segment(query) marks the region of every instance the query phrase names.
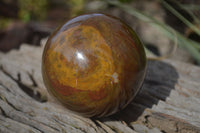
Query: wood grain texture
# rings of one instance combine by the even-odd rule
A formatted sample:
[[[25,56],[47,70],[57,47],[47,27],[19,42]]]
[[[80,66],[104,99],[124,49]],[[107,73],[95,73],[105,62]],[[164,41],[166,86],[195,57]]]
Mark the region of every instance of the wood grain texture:
[[[63,132],[98,133],[111,133],[115,132],[134,133],[138,132],[141,133],[200,133],[200,69],[199,67],[170,60],[165,60],[164,62],[156,61],[148,61],[148,71],[141,91],[130,105],[122,111],[109,117],[98,119],[88,119],[69,112],[64,107],[60,105],[50,96],[48,94],[44,86],[41,74],[41,59],[43,47],[35,47],[26,45],[22,45],[20,50],[14,50],[6,54],[0,53],[0,132],[6,133],[21,132],[48,133]]]

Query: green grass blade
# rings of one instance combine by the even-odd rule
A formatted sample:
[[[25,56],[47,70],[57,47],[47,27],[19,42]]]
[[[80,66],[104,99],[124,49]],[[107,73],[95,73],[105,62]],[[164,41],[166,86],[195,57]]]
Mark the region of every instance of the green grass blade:
[[[197,62],[199,65],[200,63],[200,45],[196,42],[186,38],[178,32],[177,32],[169,26],[168,25],[161,22],[157,20],[151,16],[150,16],[127,5],[123,4],[118,1],[112,1],[106,0],[106,2],[108,2],[110,4],[118,7],[131,15],[135,16],[135,17],[139,18],[139,19],[149,23],[150,25],[154,26],[160,30],[167,36],[171,39],[173,40],[174,38],[174,34],[175,32],[178,40],[179,45],[180,45],[186,48],[193,57]]]
[[[161,1],[166,8],[178,18],[190,28],[200,36],[200,31],[197,27],[184,17],[170,5],[166,2],[164,1],[166,0],[161,0]]]
[[[200,5],[188,4],[190,5],[186,4],[188,5],[184,4],[180,4],[180,6],[187,10],[192,10],[192,11],[196,10],[200,10]]]

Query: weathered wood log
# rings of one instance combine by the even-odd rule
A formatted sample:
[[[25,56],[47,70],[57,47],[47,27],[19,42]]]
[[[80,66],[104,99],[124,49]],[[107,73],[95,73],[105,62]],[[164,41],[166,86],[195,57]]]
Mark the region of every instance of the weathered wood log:
[[[44,86],[41,73],[41,59],[43,47],[29,46],[23,44],[19,50],[13,50],[8,53],[0,53],[0,128],[0,132],[4,133],[21,132],[52,133],[59,132],[75,132],[102,133],[106,132],[111,133],[115,132],[122,133],[136,133],[134,132],[144,133],[200,133],[200,68],[192,65],[170,60],[166,60],[162,62],[158,61],[148,61],[148,69],[144,84],[141,90],[137,96],[128,107],[116,114],[105,118],[95,119],[85,118],[72,113],[58,103],[50,96],[48,94]]]

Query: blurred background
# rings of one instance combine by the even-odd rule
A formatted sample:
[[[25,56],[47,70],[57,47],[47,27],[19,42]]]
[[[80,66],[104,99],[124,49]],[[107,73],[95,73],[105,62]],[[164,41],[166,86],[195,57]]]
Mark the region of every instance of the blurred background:
[[[145,46],[148,54],[150,56],[162,58],[168,58],[197,65],[200,65],[200,0],[0,0],[0,52],[8,52],[12,49],[18,49],[21,44],[34,45],[40,46],[42,38],[47,38],[58,26],[75,16],[88,13],[103,13],[112,15],[120,18],[133,28],[138,34]]]

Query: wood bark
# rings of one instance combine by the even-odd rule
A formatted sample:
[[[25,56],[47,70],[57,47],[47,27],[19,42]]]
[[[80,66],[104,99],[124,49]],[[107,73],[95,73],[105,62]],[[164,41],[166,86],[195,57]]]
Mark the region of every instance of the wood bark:
[[[24,132],[45,133],[67,132],[90,133],[137,133],[200,133],[200,67],[171,60],[157,61],[148,61],[148,65],[147,74],[142,88],[134,100],[123,110],[109,117],[96,119],[94,118],[85,118],[72,113],[54,100],[48,93],[43,83],[41,72],[41,61],[43,46],[39,47],[27,45],[22,45],[19,50],[13,50],[7,53],[0,53],[0,133]]]

